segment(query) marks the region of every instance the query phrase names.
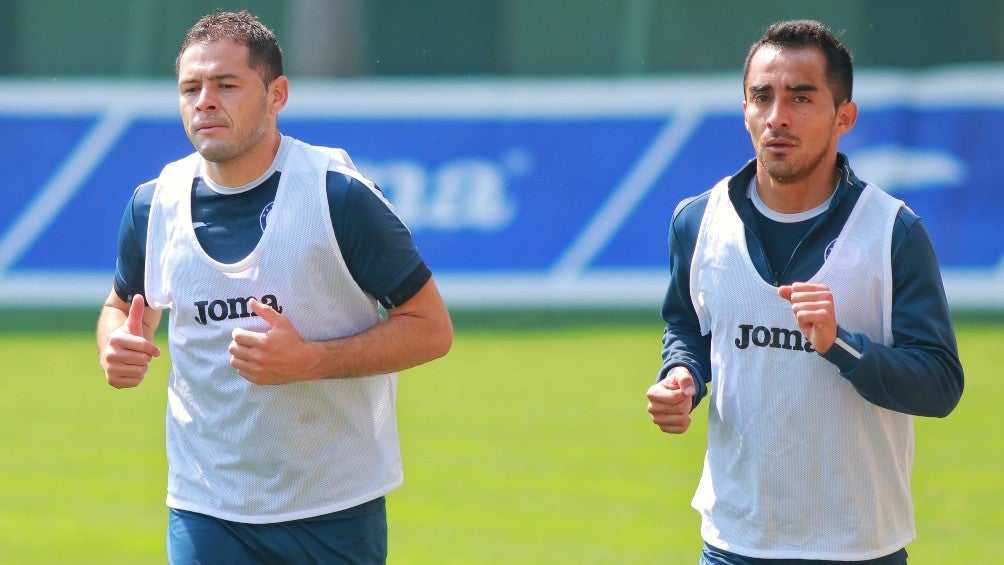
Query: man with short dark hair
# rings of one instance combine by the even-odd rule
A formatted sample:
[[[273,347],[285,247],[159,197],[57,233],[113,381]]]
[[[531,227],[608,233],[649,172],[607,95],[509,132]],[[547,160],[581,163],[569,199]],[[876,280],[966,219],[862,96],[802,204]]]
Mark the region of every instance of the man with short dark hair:
[[[186,35],[177,58],[180,111],[185,130],[197,152],[165,167],[158,178],[137,188],[122,218],[115,282],[98,320],[99,360],[111,387],[138,387],[158,349],[152,340],[163,309],[171,309],[169,336],[172,366],[168,384],[168,555],[170,563],[385,563],[387,552],[385,495],[403,482],[395,414],[396,372],[444,356],[452,344],[451,318],[409,233],[375,185],[360,174],[344,150],[312,146],[281,134],[276,121],[287,100],[289,84],[282,70],[281,51],[273,33],[248,12],[222,12],[203,17]]]
[[[858,112],[852,97],[852,54],[819,22],[802,20],[776,23],[751,48],[745,64],[743,113],[757,157],[706,193],[679,203],[669,233],[671,281],[661,310],[666,324],[659,381],[648,389],[648,411],[662,431],[678,435],[689,428],[692,411],[710,387],[708,449],[693,506],[702,514],[703,564],[775,564],[800,562],[906,564],[906,545],[915,538],[910,482],[914,454],[913,415],[944,417],[955,408],[963,391],[963,373],[936,256],[922,221],[901,202],[856,177],[837,147],[839,138],[853,128]]]

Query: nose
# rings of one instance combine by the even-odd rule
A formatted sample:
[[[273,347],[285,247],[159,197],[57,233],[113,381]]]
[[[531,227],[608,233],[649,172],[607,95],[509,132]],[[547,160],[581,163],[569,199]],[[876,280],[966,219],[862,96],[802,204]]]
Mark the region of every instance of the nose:
[[[212,88],[208,86],[203,86],[200,91],[195,106],[197,111],[201,112],[211,110],[215,110],[217,106],[216,98]]]
[[[788,129],[790,126],[790,115],[780,99],[773,101],[767,116],[767,127],[770,129]]]

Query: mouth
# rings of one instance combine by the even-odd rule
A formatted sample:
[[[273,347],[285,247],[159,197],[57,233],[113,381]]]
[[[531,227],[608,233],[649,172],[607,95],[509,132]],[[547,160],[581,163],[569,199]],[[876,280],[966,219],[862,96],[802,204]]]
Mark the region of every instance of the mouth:
[[[764,147],[771,152],[785,152],[795,147],[796,145],[795,140],[787,137],[771,137],[764,143]]]
[[[193,125],[193,132],[198,133],[211,133],[225,128],[225,124],[220,121],[209,119],[204,120],[200,120]]]

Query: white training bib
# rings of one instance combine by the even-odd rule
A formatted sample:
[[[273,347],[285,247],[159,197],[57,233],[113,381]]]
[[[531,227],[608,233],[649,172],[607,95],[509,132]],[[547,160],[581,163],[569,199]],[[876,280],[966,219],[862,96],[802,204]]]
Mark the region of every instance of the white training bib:
[[[245,381],[230,365],[228,347],[234,327],[265,332],[269,325],[251,313],[246,301],[253,297],[285,314],[306,340],[325,340],[356,334],[381,322],[377,302],[358,287],[345,265],[333,232],[324,180],[329,169],[356,175],[346,155],[324,151],[285,137],[277,161],[282,172],[276,197],[260,242],[247,257],[234,264],[218,263],[203,251],[192,228],[191,203],[192,184],[202,158],[196,154],[167,166],[160,176],[151,207],[147,245],[146,285],[148,302],[155,308],[169,308],[172,369],[168,387],[167,444],[169,471],[167,503],[172,507],[248,523],[268,523],[309,517],[346,509],[386,494],[403,482],[395,416],[396,374],[262,386]]]
[[[915,536],[909,483],[914,451],[912,417],[869,404],[839,372],[837,368],[818,355],[800,332],[788,302],[777,295],[777,289],[763,280],[749,258],[744,227],[728,196],[726,178],[712,190],[700,231],[691,268],[691,292],[703,334],[711,333],[712,388],[709,406],[708,448],[703,474],[692,504],[702,515],[702,536],[710,545],[755,558],[867,560],[904,548]],[[868,185],[818,273],[809,282],[825,283],[833,291],[838,323],[848,331],[866,333],[872,341],[891,345],[891,233],[901,202]]]

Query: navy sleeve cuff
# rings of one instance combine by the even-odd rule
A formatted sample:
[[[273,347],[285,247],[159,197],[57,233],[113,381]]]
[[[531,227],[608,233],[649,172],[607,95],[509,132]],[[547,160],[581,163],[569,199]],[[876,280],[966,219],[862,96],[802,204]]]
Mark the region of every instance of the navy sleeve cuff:
[[[853,371],[858,365],[866,347],[863,336],[859,334],[854,334],[843,329],[838,326],[836,339],[833,345],[825,354],[821,354],[823,358],[836,366],[842,374]]]
[[[380,298],[379,301],[384,308],[391,309],[400,306],[412,298],[431,278],[431,271],[423,261],[391,292],[386,296]]]

